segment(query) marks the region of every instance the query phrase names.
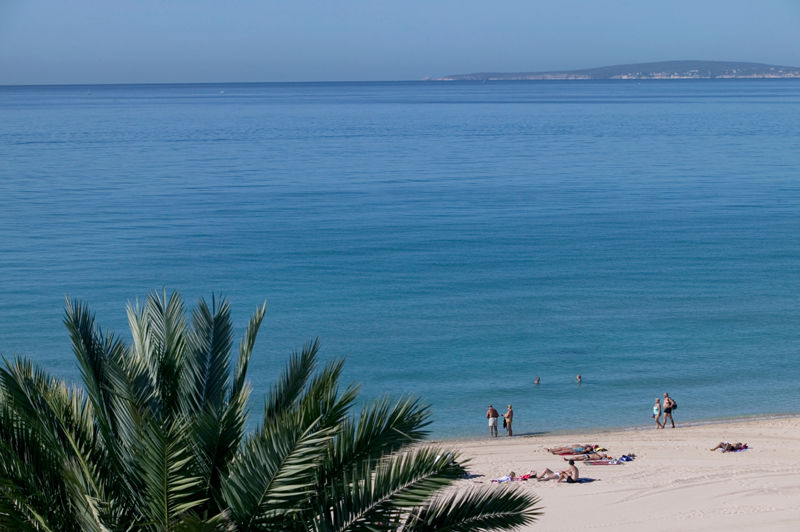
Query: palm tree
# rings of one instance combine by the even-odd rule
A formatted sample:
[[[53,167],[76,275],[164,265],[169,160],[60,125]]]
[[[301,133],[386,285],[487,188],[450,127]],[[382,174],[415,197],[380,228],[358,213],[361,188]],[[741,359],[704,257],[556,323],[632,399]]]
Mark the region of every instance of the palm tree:
[[[515,489],[471,490],[461,496],[445,491],[465,470],[457,452],[421,444],[430,420],[430,409],[415,398],[379,399],[352,415],[358,390],[356,386],[340,387],[341,359],[317,368],[318,341],[309,344],[292,356],[280,377],[267,394],[257,428],[247,431],[249,387],[246,375],[257,333],[267,306],[256,309],[243,336],[234,368],[232,358],[233,336],[229,305],[225,300],[200,301],[189,321],[179,294],[153,293],[144,304],[127,307],[133,342],[128,346],[115,336],[101,332],[85,304],[67,300],[65,321],[82,375],[83,387],[71,387],[23,358],[8,359],[0,370],[0,529],[34,531],[303,530],[326,531],[395,530],[476,530],[509,529],[533,522],[539,514],[537,497]]]

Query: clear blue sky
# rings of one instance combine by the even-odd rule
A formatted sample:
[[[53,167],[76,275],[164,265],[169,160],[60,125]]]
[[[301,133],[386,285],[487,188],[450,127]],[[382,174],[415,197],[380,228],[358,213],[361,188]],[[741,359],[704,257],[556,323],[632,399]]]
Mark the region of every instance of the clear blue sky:
[[[680,59],[733,60],[800,66],[800,0],[404,0],[391,2],[371,0],[0,0],[0,84],[166,82],[363,80],[401,80],[480,71],[528,71],[581,68],[626,63]]]

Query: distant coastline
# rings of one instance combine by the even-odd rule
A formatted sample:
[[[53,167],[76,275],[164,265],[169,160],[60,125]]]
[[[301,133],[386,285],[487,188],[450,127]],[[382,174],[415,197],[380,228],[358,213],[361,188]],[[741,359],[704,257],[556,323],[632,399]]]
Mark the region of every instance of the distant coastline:
[[[758,63],[711,61],[683,60],[660,62],[616,65],[577,70],[505,73],[475,73],[450,75],[434,78],[433,81],[479,81],[502,80],[605,80],[619,79],[623,80],[674,79],[800,79],[800,67],[783,66]]]

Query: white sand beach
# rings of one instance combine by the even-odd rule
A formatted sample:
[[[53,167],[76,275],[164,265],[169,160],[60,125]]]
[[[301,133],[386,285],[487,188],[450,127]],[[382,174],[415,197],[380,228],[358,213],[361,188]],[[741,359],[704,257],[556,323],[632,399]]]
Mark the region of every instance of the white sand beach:
[[[620,531],[671,530],[800,530],[800,416],[680,427],[676,428],[512,437],[458,442],[456,446],[471,462],[469,469],[474,478],[459,481],[455,489],[467,489],[477,483],[499,487],[489,481],[514,471],[519,475],[547,467],[557,471],[566,467],[566,461],[547,452],[546,448],[562,445],[600,443],[615,457],[627,453],[635,453],[635,460],[621,465],[594,466],[578,464],[581,476],[596,479],[591,483],[571,484],[531,481],[511,483],[515,489],[530,490],[540,496],[545,515],[528,530],[549,531],[568,531],[594,529]],[[712,452],[708,449],[724,440],[749,443],[749,451],[735,453]]]

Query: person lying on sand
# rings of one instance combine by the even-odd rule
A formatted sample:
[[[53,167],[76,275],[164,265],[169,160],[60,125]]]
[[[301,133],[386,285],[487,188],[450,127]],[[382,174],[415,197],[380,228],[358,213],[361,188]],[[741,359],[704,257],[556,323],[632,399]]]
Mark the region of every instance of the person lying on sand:
[[[572,446],[565,446],[545,449],[553,454],[581,454],[591,452],[593,452],[598,445],[586,444],[576,444]]]
[[[565,461],[569,460],[570,461],[579,461],[602,460],[611,459],[610,455],[598,453],[587,453],[582,455],[570,457],[564,457]]]
[[[714,447],[709,450],[714,451],[721,448],[723,452],[732,452],[747,449],[748,447],[747,443],[736,442],[732,444],[728,442],[720,442]]]
[[[517,477],[514,471],[512,471],[507,475],[496,479],[492,479],[491,482],[496,483],[500,483],[516,481]]]
[[[549,469],[550,468],[546,468],[536,476],[537,480],[540,481],[559,480],[559,474]]]

